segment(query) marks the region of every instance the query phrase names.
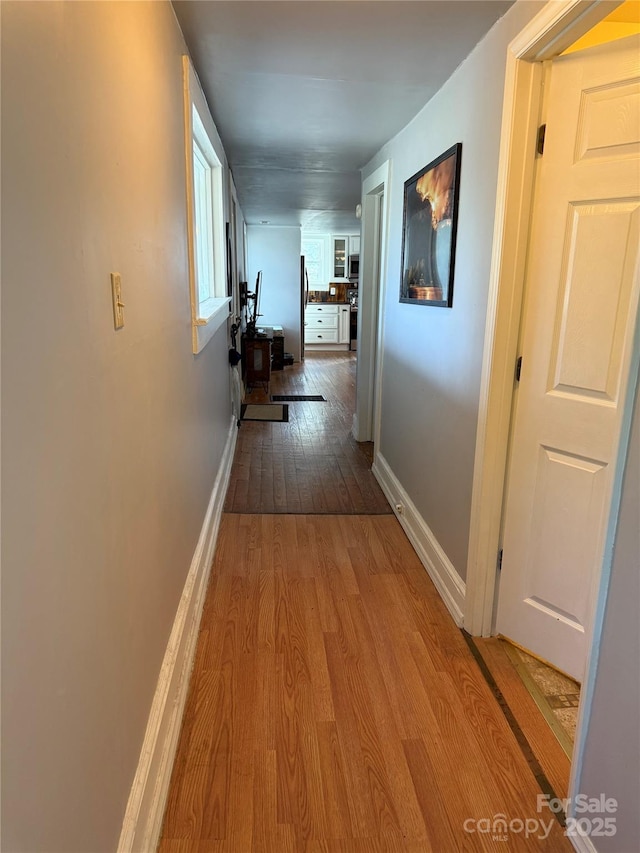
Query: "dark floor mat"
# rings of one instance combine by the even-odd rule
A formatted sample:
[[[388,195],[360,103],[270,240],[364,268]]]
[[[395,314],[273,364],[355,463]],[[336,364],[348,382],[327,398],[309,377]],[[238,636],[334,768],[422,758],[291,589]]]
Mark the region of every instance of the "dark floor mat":
[[[321,395],[271,395],[271,402],[326,402],[326,398]]]

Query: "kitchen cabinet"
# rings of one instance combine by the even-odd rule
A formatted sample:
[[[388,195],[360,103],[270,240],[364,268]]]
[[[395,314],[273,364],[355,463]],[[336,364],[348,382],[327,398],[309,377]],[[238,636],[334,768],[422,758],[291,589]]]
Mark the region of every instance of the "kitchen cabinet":
[[[338,336],[340,344],[350,344],[350,313],[351,315],[350,305],[339,305],[338,322]]]
[[[307,305],[305,312],[305,345],[317,350],[326,349],[343,349],[348,348],[350,340],[350,305],[335,303],[316,303]]]
[[[360,235],[334,235],[331,242],[332,248],[332,281],[345,280],[349,279],[349,257],[353,255],[359,255],[360,249]]]
[[[311,290],[325,290],[332,281],[347,281],[349,276],[349,255],[359,255],[360,245],[360,234],[347,235],[343,234],[315,234],[307,232],[303,234],[301,246]]]
[[[332,275],[331,280],[335,281],[349,278],[348,277],[349,236],[332,236]]]
[[[306,345],[321,344],[339,344],[338,331],[338,304],[308,304],[305,313],[305,341]]]

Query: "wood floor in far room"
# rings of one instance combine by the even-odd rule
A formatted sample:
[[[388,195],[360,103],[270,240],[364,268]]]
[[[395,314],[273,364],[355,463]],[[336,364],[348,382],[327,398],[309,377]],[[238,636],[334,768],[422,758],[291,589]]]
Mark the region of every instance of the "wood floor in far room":
[[[560,825],[552,819],[546,839],[541,828],[527,838],[521,821],[550,818],[536,810],[540,787],[459,629],[455,626],[394,516],[225,514],[223,518],[197,649],[195,664],[168,802],[159,853],[294,853],[375,853],[381,851],[452,853],[459,851],[571,851]],[[482,830],[499,814],[518,827],[506,836]]]
[[[285,423],[243,421],[240,427],[225,512],[390,514],[391,509],[371,470],[373,444],[356,442],[351,433],[355,399],[356,353],[351,352],[313,353],[303,362],[271,373],[270,394],[323,395],[327,402],[289,402],[289,421]],[[259,386],[246,395],[245,402],[269,402],[269,395]]]

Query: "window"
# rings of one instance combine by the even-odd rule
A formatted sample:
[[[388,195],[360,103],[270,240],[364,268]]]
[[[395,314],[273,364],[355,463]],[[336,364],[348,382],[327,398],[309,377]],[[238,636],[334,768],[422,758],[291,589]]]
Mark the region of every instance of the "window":
[[[190,288],[192,315],[192,339],[194,353],[200,352],[228,317],[230,300],[226,294],[223,188],[223,167],[214,147],[217,134],[189,58],[184,56],[185,89],[185,139],[187,155],[187,184]]]
[[[222,247],[216,245],[217,228],[222,218],[221,167],[197,112],[194,107],[192,120],[193,134],[193,173],[195,272],[199,313],[200,317],[208,317],[211,300],[224,295],[224,290],[220,294],[220,270],[216,270],[215,257]]]
[[[302,238],[302,253],[305,258],[305,264],[309,280],[309,283],[312,288],[323,289],[327,287],[329,276],[325,269],[325,251],[326,237],[315,237],[304,235]]]

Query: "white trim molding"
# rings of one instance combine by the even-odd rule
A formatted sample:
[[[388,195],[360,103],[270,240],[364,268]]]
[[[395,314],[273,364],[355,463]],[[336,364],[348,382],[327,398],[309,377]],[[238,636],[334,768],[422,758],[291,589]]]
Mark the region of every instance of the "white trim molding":
[[[225,209],[223,188],[226,163],[221,141],[211,115],[196,73],[189,56],[185,54],[182,58],[183,72],[184,128],[187,232],[187,249],[192,328],[192,350],[194,354],[200,353],[231,314],[231,298],[226,296],[226,242],[224,234]],[[212,278],[205,277],[213,289],[208,298],[201,301],[198,284],[198,255],[196,233],[196,200],[198,196],[194,176],[194,145],[196,141],[200,151],[202,163],[207,165],[209,171],[208,182],[210,197],[205,205],[209,215],[209,226],[201,229],[211,240],[206,240],[205,255],[209,255]]]
[[[205,318],[198,318],[192,321],[192,341],[194,354],[200,353],[218,330],[230,317],[230,313],[231,297],[211,298],[208,303],[210,314]]]
[[[426,522],[422,517],[386,461],[381,454],[377,454],[373,465],[372,470],[385,495],[389,501],[401,525],[455,622],[458,627],[462,626],[466,588],[464,582],[457,572]]]
[[[597,853],[597,849],[588,836],[584,836],[570,835],[569,840],[574,848],[579,853]]]
[[[204,600],[232,464],[237,436],[237,424],[234,416],[231,421],[223,455],[206,512],[201,531],[179,604],[161,668],[151,709],[137,769],[129,797],[118,846],[118,853],[146,853],[156,849],[160,836],[170,781],[188,689]]]
[[[356,409],[352,426],[352,433],[356,441],[376,441],[380,419],[382,362],[383,348],[384,305],[387,273],[387,250],[389,226],[389,201],[391,174],[391,161],[387,160],[362,182],[363,209],[361,231],[360,293],[358,311],[358,341],[356,395]]]
[[[558,55],[614,8],[598,0],[556,0],[547,4],[510,45],[507,52],[495,220],[476,441],[467,572],[467,589],[464,626],[472,635],[489,636],[492,629],[498,551],[499,551],[516,356],[518,344],[533,185],[536,133],[540,109],[542,72],[540,61]]]

